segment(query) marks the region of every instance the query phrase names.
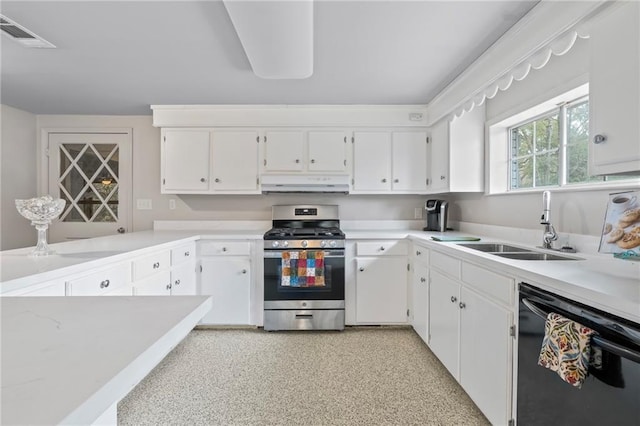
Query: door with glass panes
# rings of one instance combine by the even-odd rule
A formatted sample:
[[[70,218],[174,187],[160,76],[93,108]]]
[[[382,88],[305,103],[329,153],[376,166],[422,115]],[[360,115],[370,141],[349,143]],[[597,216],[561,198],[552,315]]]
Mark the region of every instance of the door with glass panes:
[[[49,173],[49,194],[55,198],[63,198],[66,202],[65,210],[49,229],[49,241],[54,242],[108,235],[126,232],[129,226],[131,204],[131,165],[132,135],[130,129],[111,133],[48,133]]]

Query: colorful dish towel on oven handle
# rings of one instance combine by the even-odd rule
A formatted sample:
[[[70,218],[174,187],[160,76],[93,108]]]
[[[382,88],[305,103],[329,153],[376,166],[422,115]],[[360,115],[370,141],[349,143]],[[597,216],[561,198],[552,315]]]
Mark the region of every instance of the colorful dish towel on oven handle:
[[[325,267],[324,262],[324,251],[320,250],[316,251],[283,251],[282,256],[281,287],[321,287],[326,285],[324,274]]]
[[[556,372],[562,380],[580,389],[588,374],[591,348],[591,336],[595,334],[595,331],[556,313],[550,312],[547,317],[545,324],[545,334],[537,364]]]

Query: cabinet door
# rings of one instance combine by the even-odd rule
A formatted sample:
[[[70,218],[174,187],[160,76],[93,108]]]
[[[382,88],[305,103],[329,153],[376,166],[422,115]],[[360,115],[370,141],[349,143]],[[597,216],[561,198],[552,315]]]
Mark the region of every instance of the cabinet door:
[[[198,192],[205,192],[209,190],[210,142],[210,132],[206,130],[164,130],[163,135],[162,154],[163,178],[162,193]]]
[[[235,258],[226,256],[206,258],[201,259],[202,271],[200,278],[200,294],[213,296],[213,306],[211,311],[201,320],[201,324],[242,325],[250,324],[250,289],[251,285],[250,262],[249,257],[239,257]]]
[[[213,131],[212,144],[213,158],[212,162],[213,180],[212,187],[214,191],[245,191],[249,192],[258,190],[258,133],[254,131]]]
[[[428,310],[429,306],[428,293],[428,268],[426,265],[418,263],[414,263],[412,285],[412,306],[411,310],[412,314],[412,325],[414,329],[426,344],[428,341]]]
[[[341,131],[312,131],[308,133],[308,171],[338,172],[346,172],[346,134]]]
[[[390,191],[391,187],[391,141],[389,132],[354,132],[354,156],[353,161],[354,165],[353,176],[354,181],[353,186],[354,191]]]
[[[265,171],[271,172],[274,171],[302,171],[304,163],[304,133],[300,131],[271,131],[265,133],[265,161],[264,165]]]
[[[392,169],[393,173],[392,190],[397,191],[426,192],[427,186],[427,139],[426,132],[393,132],[392,137]]]
[[[407,323],[407,259],[402,257],[368,257],[356,259],[356,322],[370,324],[401,323]]]
[[[597,175],[639,171],[640,165],[640,2],[618,2],[596,19],[591,27],[589,43],[591,49],[589,78],[590,116],[590,142],[589,147],[590,173]],[[598,135],[606,136],[606,140],[601,143],[594,143],[594,138]]]
[[[171,294],[171,279],[169,271],[164,271],[151,276],[143,280],[134,282],[133,285],[133,292],[135,296],[163,295],[167,296]]]
[[[464,306],[461,310],[460,337],[460,382],[462,386],[492,424],[507,424],[510,417],[510,405],[511,383],[510,354],[512,350],[512,338],[509,333],[512,322],[512,313],[467,289],[461,288],[460,299]]]
[[[195,262],[193,260],[181,264],[178,266],[172,268],[171,273],[171,295],[197,295],[196,281]]]
[[[460,313],[459,302],[460,284],[431,269],[430,273],[429,296],[429,347],[455,378],[459,379],[458,363],[459,345],[459,317]]]
[[[449,187],[449,123],[447,119],[443,119],[431,128],[430,149],[430,169],[429,193],[447,192]]]

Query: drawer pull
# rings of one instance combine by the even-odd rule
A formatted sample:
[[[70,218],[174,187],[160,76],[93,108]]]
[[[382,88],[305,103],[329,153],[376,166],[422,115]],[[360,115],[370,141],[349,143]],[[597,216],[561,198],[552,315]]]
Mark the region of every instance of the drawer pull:
[[[225,252],[227,251],[227,248],[226,247],[222,247],[222,251]]]
[[[185,257],[189,257],[190,256],[190,252],[188,251],[187,250],[184,254]]]
[[[109,286],[110,282],[110,281],[108,278],[107,280],[103,280],[100,284],[100,288],[107,288]]]
[[[181,281],[179,280],[181,279],[177,279],[174,284],[177,285],[179,285]]]
[[[158,262],[157,262],[153,264],[153,269],[158,269],[160,267],[160,263]]]
[[[416,251],[416,255],[418,255],[418,256],[422,254],[420,251]]]
[[[362,268],[361,266],[359,269],[360,272],[363,272],[364,270],[363,266]]]
[[[171,284],[167,284],[166,288],[167,290],[171,290],[172,286]]]
[[[379,250],[382,251],[386,250],[385,249],[384,245],[383,247],[382,245]]]
[[[420,281],[424,283],[425,281],[426,283],[426,279],[423,277],[421,277]]]
[[[466,306],[467,305],[463,302],[460,302],[459,305],[460,309],[464,309]]]
[[[247,272],[247,270],[246,269],[242,269],[241,273],[244,274],[248,273]]]
[[[454,303],[458,300],[457,299],[455,296],[451,296],[451,302]]]

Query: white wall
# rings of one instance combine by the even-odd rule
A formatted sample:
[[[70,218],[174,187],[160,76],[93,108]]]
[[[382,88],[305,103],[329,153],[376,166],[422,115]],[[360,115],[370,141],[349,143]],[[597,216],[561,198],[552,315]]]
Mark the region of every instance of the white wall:
[[[486,111],[488,123],[499,121],[509,116],[527,109],[559,94],[573,86],[577,86],[588,81],[589,48],[588,40],[578,39],[572,50],[563,56],[553,56],[548,64],[540,70],[532,70],[529,76],[520,82],[515,82],[506,92],[501,92],[493,99],[487,100]],[[539,221],[542,210],[542,196],[540,191],[529,193],[492,195],[488,196],[477,194],[453,194],[450,198],[452,202],[451,213],[452,219],[461,221],[522,228],[541,229]],[[625,189],[605,189],[584,191],[554,191],[552,195],[551,218],[557,231],[600,236],[609,193],[621,191]]]
[[[36,116],[30,113],[4,105],[0,105],[1,130],[0,137],[0,250],[5,250],[35,245],[37,240],[36,232],[33,226],[17,212],[14,200],[19,199],[32,198],[37,196],[36,149],[37,144],[36,125]]]
[[[271,206],[275,204],[322,203],[339,204],[341,219],[352,220],[414,219],[414,208],[422,207],[426,196],[404,195],[375,196],[363,195],[331,195],[327,194],[307,195],[299,194],[230,196],[212,195],[161,195],[160,190],[160,129],[152,126],[152,116],[95,116],[73,115],[40,115],[38,119],[38,134],[44,128],[133,128],[133,142],[133,231],[150,230],[154,220],[271,220]],[[138,199],[152,199],[153,210],[137,210],[134,203]],[[169,210],[169,199],[176,199],[176,210]]]

